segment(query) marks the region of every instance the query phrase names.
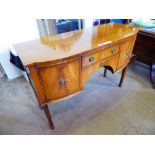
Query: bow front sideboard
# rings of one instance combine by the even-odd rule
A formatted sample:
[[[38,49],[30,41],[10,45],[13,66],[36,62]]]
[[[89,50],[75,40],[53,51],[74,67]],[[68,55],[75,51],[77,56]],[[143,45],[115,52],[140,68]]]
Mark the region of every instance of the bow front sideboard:
[[[13,45],[14,49],[18,54],[23,64],[26,69],[29,79],[37,98],[39,105],[44,111],[49,122],[51,128],[54,128],[51,115],[48,108],[48,103],[55,103],[73,96],[80,92],[84,89],[85,83],[94,72],[101,67],[108,69],[113,73],[115,73],[122,70],[122,74],[120,83],[120,87],[126,72],[126,69],[130,60],[137,33],[139,29],[132,26],[114,23],[106,24],[81,30],[73,31],[61,34],[44,37],[39,39]]]

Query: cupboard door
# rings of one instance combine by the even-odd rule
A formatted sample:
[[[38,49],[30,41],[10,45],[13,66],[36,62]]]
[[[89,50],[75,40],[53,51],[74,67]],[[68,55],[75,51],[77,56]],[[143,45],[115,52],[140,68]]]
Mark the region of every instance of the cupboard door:
[[[132,46],[133,38],[131,39],[125,40],[122,44],[121,48],[120,55],[118,63],[117,69],[119,69],[123,67],[129,62],[132,50],[132,48],[131,50]]]
[[[48,101],[53,100],[59,99],[72,94],[78,91],[79,91],[79,59],[75,59],[68,62],[66,62],[50,66],[46,66],[38,67],[38,73],[40,80],[45,96]]]

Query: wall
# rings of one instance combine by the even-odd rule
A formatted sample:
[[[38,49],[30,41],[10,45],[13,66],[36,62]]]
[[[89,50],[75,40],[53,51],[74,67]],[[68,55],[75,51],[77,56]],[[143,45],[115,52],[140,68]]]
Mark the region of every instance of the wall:
[[[85,28],[88,28],[93,26],[93,19],[84,19],[85,23]]]
[[[9,59],[10,59],[9,53],[10,49],[8,48],[4,48],[2,49],[1,47],[0,52],[0,62],[9,80],[16,78],[22,75],[22,73],[17,67],[12,64],[11,64]]]
[[[9,54],[10,48],[12,44],[18,43],[22,42],[39,38],[39,34],[36,21],[35,19],[4,19],[0,20],[0,62],[2,65],[7,75],[8,79],[12,79],[18,77],[22,75],[22,72],[16,67],[12,64],[10,63],[9,58],[10,60]]]
[[[22,72],[16,67],[12,64],[10,62],[10,58],[9,54],[12,43],[13,44],[22,42],[39,38],[39,33],[36,20],[34,19],[3,19],[1,20],[0,21],[0,62],[2,65],[7,75],[8,79],[10,79],[10,80],[18,77],[22,75]],[[93,19],[85,19],[85,28],[90,27],[92,27]],[[13,49],[12,52],[16,53]]]

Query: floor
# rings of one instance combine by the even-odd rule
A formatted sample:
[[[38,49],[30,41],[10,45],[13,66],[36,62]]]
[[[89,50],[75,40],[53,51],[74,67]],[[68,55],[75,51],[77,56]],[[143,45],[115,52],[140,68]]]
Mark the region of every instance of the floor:
[[[0,78],[0,134],[88,134],[124,135],[131,134],[155,134],[155,90],[151,86],[149,78],[149,70],[147,66],[144,66],[138,63],[134,63],[129,66],[122,89],[118,85],[120,77],[120,73],[112,75],[109,71],[106,78],[103,77],[103,68],[97,71],[88,81],[83,92],[76,96],[56,104],[50,104],[49,107],[52,114],[55,125],[55,130],[50,129],[43,111],[39,108],[31,87],[29,83],[25,81],[25,79],[21,77],[17,79],[10,81],[4,78]]]

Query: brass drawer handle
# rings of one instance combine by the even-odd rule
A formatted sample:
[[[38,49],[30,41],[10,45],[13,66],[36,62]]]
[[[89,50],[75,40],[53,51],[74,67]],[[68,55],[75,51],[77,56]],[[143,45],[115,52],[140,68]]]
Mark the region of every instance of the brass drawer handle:
[[[93,62],[94,61],[94,57],[90,57],[89,60],[89,62]]]
[[[60,85],[63,86],[65,85],[66,81],[64,80],[60,80]]]
[[[115,52],[115,48],[114,47],[111,51],[113,54]]]

